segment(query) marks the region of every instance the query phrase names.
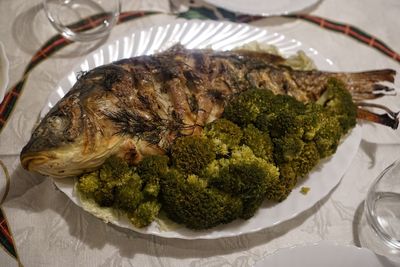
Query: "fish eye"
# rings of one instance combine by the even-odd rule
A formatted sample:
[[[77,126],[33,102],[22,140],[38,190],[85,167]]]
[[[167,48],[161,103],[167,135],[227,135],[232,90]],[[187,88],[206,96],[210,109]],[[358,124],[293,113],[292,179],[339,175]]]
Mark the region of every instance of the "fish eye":
[[[66,119],[62,117],[58,116],[53,116],[49,118],[48,119],[46,127],[49,127],[50,129],[57,130],[61,131],[65,129],[66,125]]]

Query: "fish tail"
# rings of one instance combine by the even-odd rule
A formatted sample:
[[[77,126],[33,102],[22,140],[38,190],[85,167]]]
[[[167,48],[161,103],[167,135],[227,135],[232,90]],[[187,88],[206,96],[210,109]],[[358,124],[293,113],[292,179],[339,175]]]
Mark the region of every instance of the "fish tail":
[[[383,69],[379,70],[374,70],[361,72],[349,74],[351,75],[353,80],[356,81],[367,81],[375,83],[380,82],[388,82],[392,83],[394,82],[394,78],[396,74],[396,71],[391,69]]]
[[[373,99],[381,97],[392,93],[395,89],[383,83],[393,83],[396,75],[396,71],[391,69],[383,69],[379,70],[366,71],[355,73],[341,73],[336,76],[346,82],[348,89],[352,95],[354,100],[360,100]]]
[[[359,107],[357,109],[357,118],[360,119],[380,124],[391,127],[393,129],[397,129],[399,124],[399,118],[397,117],[392,117],[389,115],[385,113],[386,114],[377,114]]]

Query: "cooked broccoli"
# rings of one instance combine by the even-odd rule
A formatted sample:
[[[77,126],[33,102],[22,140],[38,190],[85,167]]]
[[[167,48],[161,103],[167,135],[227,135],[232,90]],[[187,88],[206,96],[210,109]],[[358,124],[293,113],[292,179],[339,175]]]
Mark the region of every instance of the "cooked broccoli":
[[[142,179],[136,174],[131,171],[131,179],[127,180],[123,185],[116,186],[114,190],[115,190],[114,198],[116,207],[125,210],[133,210],[137,208],[140,203],[144,198],[142,191]]]
[[[303,177],[305,176],[315,167],[318,162],[320,158],[319,153],[316,146],[313,142],[307,142],[304,146],[300,154],[300,155],[290,162],[295,172],[298,176],[299,177]]]
[[[286,174],[284,168],[283,170],[279,169],[280,174],[279,179],[274,183],[276,184],[271,184],[271,187],[267,190],[265,198],[268,200],[280,202],[286,199],[287,197],[291,192],[293,188],[296,184],[297,182],[297,178],[293,178],[295,175]]]
[[[207,167],[203,173],[204,177],[208,179],[209,185],[226,192],[241,199],[243,204],[243,210],[239,217],[246,219],[251,218],[265,199],[267,191],[278,182],[279,174],[278,169],[272,164],[261,158],[255,156],[252,150],[246,146],[241,146],[233,150],[231,157],[222,159],[216,160]]]
[[[99,177],[102,183],[107,183],[109,188],[110,187],[114,187],[115,186],[124,184],[126,181],[130,179],[130,175],[131,175],[130,169],[127,163],[119,158],[115,156],[110,156],[101,167],[100,170]]]
[[[224,110],[223,117],[224,117],[240,126],[244,127],[248,124],[253,123],[257,120],[256,119],[261,113],[266,112],[271,105],[272,99],[274,98],[274,94],[270,90],[262,89],[251,89],[241,93],[231,100],[226,106]]]
[[[313,139],[315,143],[321,158],[327,157],[335,153],[339,144],[342,134],[342,129],[338,120],[337,117],[329,116],[325,116],[322,120],[321,126],[316,133]]]
[[[305,143],[301,151],[297,157],[292,158],[288,161],[283,161],[277,164],[279,171],[280,175],[279,179],[279,183],[275,184],[267,193],[267,199],[271,200],[280,201],[284,200],[290,193],[295,186],[299,178],[306,176],[316,165],[320,158],[316,146],[313,142]]]
[[[272,138],[276,137],[280,137],[284,135],[290,134],[298,136],[301,139],[305,130],[303,126],[304,121],[302,115],[298,113],[293,110],[287,109],[280,109],[277,107],[275,112],[269,113],[263,113],[259,115],[255,123],[256,127],[262,131],[268,132]],[[304,109],[302,113],[304,113]]]
[[[239,144],[243,134],[241,128],[234,123],[226,119],[221,118],[216,120],[208,125],[204,128],[204,132],[205,136],[213,142],[216,150],[216,153],[222,155],[227,155],[231,149]]]
[[[345,84],[340,80],[335,78],[330,78],[326,84],[326,88],[324,92],[321,96],[316,102],[317,104],[321,105],[332,115],[337,117],[343,131],[343,134],[347,133],[350,129],[354,127],[356,123],[357,108],[352,99],[352,97],[348,90],[345,88]]]
[[[168,158],[163,156],[150,156],[144,158],[137,168],[137,171],[122,160],[115,157],[111,157],[102,165],[100,169],[84,175],[79,178],[77,186],[79,191],[88,197],[92,197],[100,206],[114,207],[126,212],[130,216],[132,223],[138,227],[142,227],[148,225],[155,218],[161,206],[157,200],[160,188],[159,179],[159,174],[167,171],[167,166]]]
[[[269,111],[262,113],[258,116],[255,124],[257,128],[264,132],[269,133],[273,144],[273,161],[279,169],[279,182],[276,182],[266,194],[266,199],[281,201],[287,197],[297,182],[297,178],[305,176],[316,164],[320,158],[315,144],[313,140],[317,133],[321,127],[322,112],[317,107],[313,110],[306,105],[287,95],[277,95],[272,99],[272,103]]]
[[[96,202],[101,206],[110,206],[114,205],[115,197],[116,187],[125,185],[129,181],[131,181],[133,173],[130,169],[127,163],[113,156],[113,157],[108,158],[98,171],[95,171],[91,174],[96,175],[97,172],[99,182],[99,186],[97,190],[93,192],[93,196]]]
[[[145,180],[150,180],[156,177],[160,176],[160,174],[164,173],[167,171],[169,158],[167,156],[161,155],[151,155],[143,158],[138,164],[136,168],[136,170],[140,177]]]
[[[331,117],[327,113],[322,106],[318,105],[313,102],[305,104],[305,109],[303,113],[296,116],[297,121],[301,126],[303,130],[303,134],[302,138],[306,141],[310,141],[314,139],[317,133],[324,124],[325,117]]]
[[[250,124],[243,130],[243,134],[242,143],[248,146],[253,152],[255,156],[262,158],[269,162],[273,162],[273,143],[267,131],[261,131],[251,124]]]
[[[317,164],[320,159],[320,155],[316,145],[313,141],[304,140],[304,135],[295,134],[287,134],[280,137],[272,138],[274,145],[274,156],[275,162],[279,168],[280,174],[280,186],[278,186],[277,190],[271,193],[270,199],[274,199],[280,201],[286,198],[296,184],[298,178],[303,177]]]
[[[192,229],[205,229],[213,227],[223,223],[227,223],[239,217],[242,212],[242,201],[237,197],[231,195],[212,187],[208,187],[206,180],[193,175],[186,176],[176,169],[172,169],[164,175],[161,181],[162,187],[161,196],[163,208],[166,212],[167,216],[175,222],[183,224]]]
[[[275,185],[278,178],[278,170],[274,165],[265,163],[260,165],[261,161],[254,161],[250,163],[243,162],[235,164],[234,162],[221,170],[218,179],[213,178],[212,184],[221,190],[229,193],[232,195],[238,196],[242,201],[243,205],[243,210],[240,218],[247,219],[253,216],[265,199],[267,190],[273,185]]]
[[[290,135],[283,135],[279,138],[272,138],[272,140],[274,144],[274,158],[276,163],[279,164],[285,162],[291,161],[299,157],[304,147],[304,141],[298,136],[288,134]]]
[[[215,149],[214,145],[212,141],[202,136],[184,136],[176,139],[172,147],[171,151],[172,161],[173,165],[184,173],[195,174],[199,173],[204,167],[215,159]]]
[[[286,112],[293,113],[299,115],[304,113],[305,111],[305,104],[297,100],[293,97],[288,95],[275,95],[272,100],[271,107],[270,105],[268,113],[288,113]]]
[[[143,158],[139,163],[136,170],[140,177],[143,181],[144,186],[143,187],[143,192],[146,197],[157,197],[159,193],[160,189],[159,179],[160,175],[161,175],[167,171],[169,158],[166,156],[156,155],[152,155]]]
[[[161,208],[161,204],[158,202],[154,200],[150,201],[147,201],[143,202],[131,213],[128,216],[133,225],[139,228],[141,228],[147,226],[156,219],[157,215],[158,215]]]
[[[85,194],[92,194],[96,191],[97,191],[100,186],[101,186],[99,178],[99,171],[93,171],[93,172],[82,175],[79,180],[77,184],[77,186],[78,190],[79,190]]]

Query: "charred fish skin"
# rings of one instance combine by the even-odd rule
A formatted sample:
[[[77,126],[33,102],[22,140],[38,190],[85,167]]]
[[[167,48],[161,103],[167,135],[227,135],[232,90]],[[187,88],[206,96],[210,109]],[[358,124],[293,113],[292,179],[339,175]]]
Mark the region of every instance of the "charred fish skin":
[[[230,98],[250,88],[267,88],[278,94],[288,94],[303,102],[315,100],[322,92],[326,81],[331,77],[341,78],[347,85],[349,90],[355,97],[367,99],[380,96],[375,90],[390,90],[377,84],[382,81],[393,82],[395,72],[391,70],[375,71],[355,74],[341,73],[328,73],[320,71],[296,71],[284,65],[285,61],[282,57],[259,52],[237,51],[216,52],[211,50],[188,50],[180,45],[176,45],[163,53],[126,59],[95,68],[88,72],[80,74],[75,85],[48,113],[33,132],[32,137],[22,151],[20,157],[22,165],[25,169],[60,178],[78,175],[96,168],[110,156],[116,154],[132,163],[139,161],[143,155],[166,153],[176,136],[196,134],[200,133],[203,126],[221,116],[225,105]]]

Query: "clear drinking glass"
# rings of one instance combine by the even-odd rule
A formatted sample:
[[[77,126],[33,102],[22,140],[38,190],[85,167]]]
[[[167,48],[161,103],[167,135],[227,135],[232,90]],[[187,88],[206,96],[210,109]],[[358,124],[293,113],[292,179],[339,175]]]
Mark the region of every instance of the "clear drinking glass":
[[[367,242],[371,249],[378,253],[396,260],[396,261],[400,259],[400,160],[397,160],[382,172],[371,185],[366,197],[364,209],[366,220],[368,225],[371,230]]]
[[[65,37],[74,41],[92,41],[106,36],[117,22],[121,7],[120,0],[44,0],[43,3],[44,10],[51,24]],[[83,19],[87,19],[85,23],[83,23]]]

